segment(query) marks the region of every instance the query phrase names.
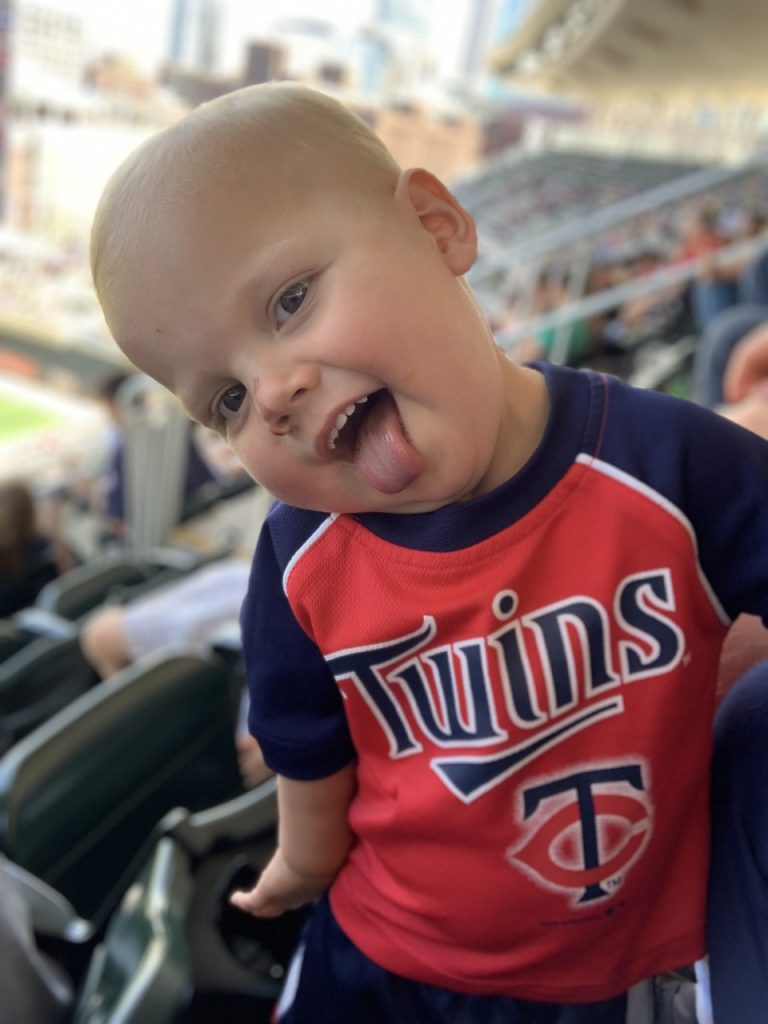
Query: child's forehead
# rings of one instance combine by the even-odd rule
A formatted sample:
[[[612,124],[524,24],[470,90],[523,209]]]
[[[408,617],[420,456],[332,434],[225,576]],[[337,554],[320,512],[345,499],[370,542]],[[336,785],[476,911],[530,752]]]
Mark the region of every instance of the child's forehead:
[[[197,152],[191,161],[185,139],[170,138],[166,142],[166,151],[157,154],[162,163],[162,172],[149,175],[143,198],[155,216],[184,220],[191,210],[199,217],[201,209],[210,210],[238,203],[256,215],[271,211],[275,203],[305,201],[318,194],[329,193],[348,179],[352,162],[342,163],[333,152],[307,153],[287,153],[284,148],[269,141],[260,144],[250,137],[248,148],[234,146],[230,151],[214,146]]]

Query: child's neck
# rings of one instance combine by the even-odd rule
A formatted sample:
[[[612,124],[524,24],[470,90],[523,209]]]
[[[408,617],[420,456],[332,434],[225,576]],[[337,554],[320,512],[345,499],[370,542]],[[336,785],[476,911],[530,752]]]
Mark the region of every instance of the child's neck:
[[[500,362],[505,398],[503,421],[499,436],[490,489],[508,480],[521,469],[537,449],[543,437],[548,421],[550,404],[548,391],[544,375],[538,371],[515,363],[500,353]]]

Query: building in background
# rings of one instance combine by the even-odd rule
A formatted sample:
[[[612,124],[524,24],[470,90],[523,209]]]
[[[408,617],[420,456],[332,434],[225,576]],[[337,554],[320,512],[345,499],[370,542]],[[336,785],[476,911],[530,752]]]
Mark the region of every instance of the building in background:
[[[431,0],[417,3],[412,0],[376,0],[369,25],[386,45],[386,60],[380,63],[378,79],[371,83],[372,88],[382,100],[406,101],[415,102],[423,98],[435,76],[437,64],[431,41],[430,27],[434,4]]]
[[[83,19],[76,14],[58,10],[55,3],[37,2],[33,0],[14,0],[12,17],[9,23],[11,27],[12,56],[10,66],[10,89],[17,102],[59,110],[80,104],[82,98],[81,91],[85,62],[85,40]]]
[[[244,80],[246,85],[258,84],[265,82],[281,80],[286,78],[286,56],[285,49],[277,44],[264,41],[254,41],[247,44],[245,61]]]
[[[0,224],[5,218],[7,199],[7,155],[8,145],[9,91],[10,85],[9,76],[12,51],[12,22],[14,15],[13,0],[0,0]]]
[[[221,0],[174,0],[169,38],[168,63],[174,67],[212,74],[219,72],[222,42],[223,20],[224,15]]]
[[[82,16],[58,9],[55,0],[14,0],[9,39],[10,60],[5,92],[6,123],[3,178],[6,188],[2,226],[13,232],[31,234],[73,252],[85,253],[96,199],[117,162],[149,134],[179,117],[185,108],[173,100],[131,62],[114,54],[106,54],[90,64],[87,60],[85,29]]]
[[[87,253],[89,232],[95,205],[109,175],[123,158],[150,134],[176,120],[192,107],[244,85],[273,79],[294,78],[324,88],[359,112],[382,136],[403,165],[425,164],[448,179],[475,165],[482,147],[476,116],[421,100],[421,85],[430,74],[428,28],[415,3],[378,0],[364,29],[381,45],[376,80],[361,88],[367,53],[360,51],[361,22],[339,27],[319,18],[291,19],[280,16],[266,39],[244,38],[239,72],[225,76],[216,71],[219,33],[226,28],[224,0],[173,0],[168,28],[167,62],[155,77],[115,51],[96,55],[87,51],[82,17],[56,9],[58,0],[15,0],[16,20],[5,36],[12,54],[7,107],[9,113],[4,180],[7,185],[4,230],[36,237],[68,254],[65,260],[79,263],[78,282],[70,288],[42,289],[54,329],[66,331],[77,321],[94,344],[101,331],[98,316],[81,316],[88,287]],[[35,302],[36,289],[30,288],[19,306]]]

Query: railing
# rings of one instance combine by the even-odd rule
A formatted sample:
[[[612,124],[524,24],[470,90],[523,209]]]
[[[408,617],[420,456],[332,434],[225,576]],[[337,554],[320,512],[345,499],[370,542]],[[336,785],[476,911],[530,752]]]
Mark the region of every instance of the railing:
[[[735,167],[710,167],[679,177],[626,199],[599,209],[588,215],[509,244],[503,244],[494,236],[490,244],[500,258],[496,261],[485,261],[482,272],[491,274],[508,268],[510,257],[539,256],[587,239],[602,231],[659,209],[669,204],[680,202],[744,176],[762,170],[768,171],[768,154],[762,153]]]
[[[723,267],[738,260],[745,265],[767,244],[765,239],[749,239],[726,246],[712,255],[670,266],[582,298],[594,256],[592,241],[596,235],[712,191],[753,174],[768,172],[768,153],[763,152],[736,166],[706,168],[661,184],[636,195],[517,241],[502,243],[492,228],[483,230],[481,257],[467,276],[481,306],[490,319],[500,315],[512,296],[517,297],[517,307],[524,317],[523,322],[496,333],[501,348],[509,349],[519,340],[533,336],[540,330],[554,329],[556,333],[550,357],[555,363],[564,361],[569,345],[569,325],[579,319],[620,307],[623,303],[693,281],[706,266]],[[549,313],[526,317],[535,284],[547,257],[557,253],[568,264],[565,305]],[[503,219],[503,203],[496,208],[498,218]]]
[[[577,320],[589,317],[619,307],[628,300],[645,296],[668,289],[676,285],[681,286],[694,279],[707,267],[721,268],[735,263],[746,264],[768,245],[765,238],[753,238],[726,246],[706,256],[697,258],[644,275],[632,281],[593,294],[585,298],[567,304],[554,311],[525,320],[512,328],[497,333],[496,339],[502,349],[511,348],[515,342],[530,337],[539,331],[551,328],[566,327]],[[552,361],[562,361],[557,359],[553,353]]]

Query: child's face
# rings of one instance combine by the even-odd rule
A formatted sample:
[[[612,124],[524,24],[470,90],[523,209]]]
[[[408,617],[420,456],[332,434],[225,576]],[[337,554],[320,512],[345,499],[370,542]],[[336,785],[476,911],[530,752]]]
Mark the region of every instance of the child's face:
[[[470,294],[459,279],[474,259],[474,227],[455,201],[437,197],[425,174],[419,186],[402,178],[394,197],[364,213],[339,190],[302,190],[294,180],[273,180],[263,200],[232,187],[201,196],[191,212],[176,213],[142,240],[142,263],[130,281],[121,281],[112,299],[110,325],[132,359],[178,395],[193,418],[222,432],[245,468],[275,496],[297,506],[328,512],[421,512],[484,492],[506,478],[512,441],[505,403],[501,357]]]

